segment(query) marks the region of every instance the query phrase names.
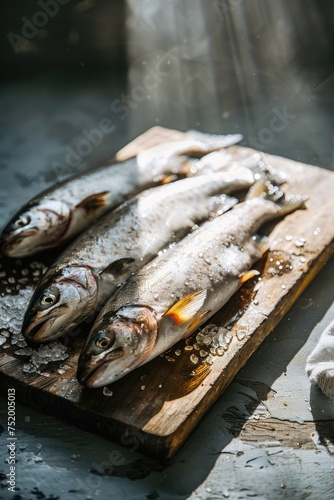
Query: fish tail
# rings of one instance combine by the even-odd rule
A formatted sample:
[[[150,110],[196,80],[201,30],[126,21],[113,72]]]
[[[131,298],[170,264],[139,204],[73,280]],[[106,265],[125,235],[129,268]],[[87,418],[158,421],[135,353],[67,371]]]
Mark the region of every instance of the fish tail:
[[[254,176],[255,179],[259,179],[262,177],[268,180],[272,183],[276,185],[280,185],[285,183],[289,180],[289,176],[281,170],[274,169],[271,165],[264,161],[260,155],[255,155],[255,158],[251,159],[252,161],[243,165],[250,170]]]
[[[296,210],[301,208],[305,208],[305,202],[309,197],[302,195],[290,195],[284,194],[282,190],[275,184],[264,178],[255,183],[250,189],[246,197],[246,200],[250,200],[259,197],[264,199],[275,204],[275,206],[279,208],[279,215],[282,216],[286,215]]]

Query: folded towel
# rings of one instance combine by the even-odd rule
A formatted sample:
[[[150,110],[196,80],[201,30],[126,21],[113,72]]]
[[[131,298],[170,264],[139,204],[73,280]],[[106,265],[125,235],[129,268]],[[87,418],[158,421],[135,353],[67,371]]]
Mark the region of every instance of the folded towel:
[[[306,372],[312,384],[317,385],[320,387],[326,396],[334,400],[334,319],[322,333],[317,345],[306,361]]]

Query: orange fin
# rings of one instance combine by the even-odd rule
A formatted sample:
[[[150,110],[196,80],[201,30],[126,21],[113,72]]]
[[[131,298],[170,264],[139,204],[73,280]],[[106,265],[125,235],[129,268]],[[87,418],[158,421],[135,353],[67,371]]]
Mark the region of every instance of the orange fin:
[[[163,177],[159,182],[159,184],[164,185],[175,181],[178,180],[179,177],[177,175],[173,174],[171,174],[171,175]]]
[[[83,208],[87,213],[92,212],[93,212],[97,209],[105,206],[108,205],[106,198],[109,193],[109,191],[104,191],[106,192],[97,193],[89,196],[82,201],[77,205],[77,208]]]
[[[259,275],[260,273],[259,271],[255,270],[250,270],[245,272],[240,275],[239,276],[239,283],[242,284],[244,283],[255,276]]]
[[[185,333],[182,338],[186,338],[190,335],[207,319],[210,314],[211,311],[207,311],[203,313],[190,324],[187,329]]]
[[[205,300],[207,294],[207,290],[199,290],[188,295],[184,297],[177,302],[165,313],[163,317],[172,319],[175,325],[179,325],[188,321],[192,319],[202,306]]]

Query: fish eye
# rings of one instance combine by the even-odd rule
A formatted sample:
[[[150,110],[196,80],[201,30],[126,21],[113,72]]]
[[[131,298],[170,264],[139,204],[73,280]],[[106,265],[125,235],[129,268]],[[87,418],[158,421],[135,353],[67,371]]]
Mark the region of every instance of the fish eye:
[[[44,293],[40,296],[38,301],[39,305],[42,309],[45,309],[52,306],[53,305],[58,301],[59,297],[59,293],[54,291],[49,291]]]
[[[13,222],[14,229],[15,228],[20,228],[24,227],[30,223],[31,221],[31,217],[27,215],[22,215],[17,219]]]
[[[113,345],[115,340],[114,336],[112,337],[105,335],[107,334],[102,334],[104,335],[100,335],[95,341],[95,344],[97,348],[102,349],[106,349]]]

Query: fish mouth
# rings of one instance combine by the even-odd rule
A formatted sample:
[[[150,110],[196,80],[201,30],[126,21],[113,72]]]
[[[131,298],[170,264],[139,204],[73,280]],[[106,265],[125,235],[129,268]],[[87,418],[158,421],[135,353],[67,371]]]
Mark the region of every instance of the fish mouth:
[[[36,235],[38,231],[37,229],[31,229],[20,233],[16,235],[3,235],[0,242],[0,250],[4,255],[17,257],[26,256],[26,249],[22,255],[19,248],[17,248],[27,237]]]
[[[95,367],[90,364],[78,366],[77,374],[77,378],[80,384],[84,385],[89,388],[96,388],[108,385],[119,377],[107,382],[103,382],[101,379],[106,370],[112,361],[122,358],[124,355],[124,351],[122,347],[120,347],[108,353],[108,359],[104,360],[102,363]]]
[[[25,338],[35,343],[41,343],[46,342],[55,338],[54,332],[48,334],[48,329],[50,329],[56,320],[56,318],[51,318],[44,320],[34,326],[28,326],[25,330],[23,327],[23,334]]]

